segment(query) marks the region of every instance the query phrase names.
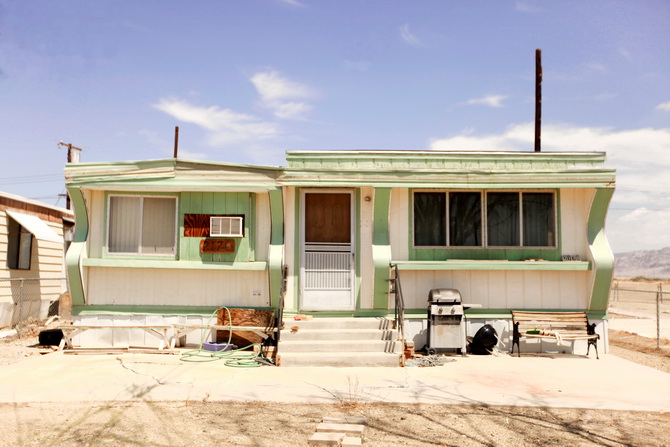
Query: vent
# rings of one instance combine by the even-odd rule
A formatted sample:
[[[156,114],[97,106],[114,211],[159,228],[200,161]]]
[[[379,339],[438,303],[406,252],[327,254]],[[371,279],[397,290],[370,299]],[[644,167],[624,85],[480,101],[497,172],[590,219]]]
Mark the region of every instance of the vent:
[[[243,217],[235,216],[212,216],[210,219],[210,237],[243,237]]]

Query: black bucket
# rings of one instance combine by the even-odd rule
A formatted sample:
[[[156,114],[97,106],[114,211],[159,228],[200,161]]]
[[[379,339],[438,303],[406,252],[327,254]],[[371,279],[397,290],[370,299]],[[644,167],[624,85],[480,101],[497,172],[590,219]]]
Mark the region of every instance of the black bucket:
[[[48,329],[40,332],[38,338],[40,346],[58,346],[63,338],[63,333],[61,329]]]
[[[495,329],[490,324],[486,324],[477,331],[470,344],[470,353],[477,355],[490,355],[497,344],[498,340],[498,335]]]

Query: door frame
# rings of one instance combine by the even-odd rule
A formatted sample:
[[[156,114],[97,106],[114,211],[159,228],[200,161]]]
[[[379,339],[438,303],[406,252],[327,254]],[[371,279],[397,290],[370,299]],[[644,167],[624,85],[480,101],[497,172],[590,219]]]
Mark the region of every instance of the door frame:
[[[357,260],[358,256],[357,249],[357,229],[356,225],[357,219],[357,190],[354,188],[312,188],[308,187],[299,189],[299,211],[298,209],[299,222],[298,235],[299,233],[298,254],[299,265],[298,270],[298,309],[309,311],[355,311],[358,305],[356,297],[357,287]],[[349,305],[345,308],[319,309],[309,309],[304,304],[304,291],[303,287],[305,283],[305,234],[305,196],[310,193],[325,194],[349,194],[350,198],[350,251],[351,257],[350,282],[351,286],[349,300]]]

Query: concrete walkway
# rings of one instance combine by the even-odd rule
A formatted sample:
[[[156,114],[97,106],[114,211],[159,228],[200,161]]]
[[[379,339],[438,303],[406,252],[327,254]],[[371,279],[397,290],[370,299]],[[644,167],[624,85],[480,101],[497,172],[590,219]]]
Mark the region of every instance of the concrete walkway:
[[[67,355],[56,353],[29,359],[0,368],[0,402],[126,401],[131,400],[156,401],[257,401],[311,403],[337,403],[347,401],[362,401],[443,404],[478,404],[656,411],[670,411],[670,374],[629,362],[612,355],[602,355],[600,359],[563,355],[557,356],[499,357],[483,356],[457,357],[442,366],[421,368],[357,368],[305,367],[285,368],[265,367],[245,369],[227,367],[220,361],[205,363],[183,363],[177,355],[134,354],[112,355]]]

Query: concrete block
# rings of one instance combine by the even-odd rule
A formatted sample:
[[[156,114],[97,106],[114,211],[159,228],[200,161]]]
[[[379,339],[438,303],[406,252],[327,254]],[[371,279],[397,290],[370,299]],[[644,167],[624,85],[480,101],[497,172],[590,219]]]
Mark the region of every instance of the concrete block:
[[[367,418],[364,416],[353,416],[324,416],[321,421],[325,423],[344,424],[358,424],[367,425]]]
[[[318,432],[308,439],[308,445],[344,446],[353,447],[362,445],[362,440],[360,437],[352,436],[347,436],[343,433],[324,433]]]
[[[331,432],[338,433],[361,434],[366,426],[357,424],[327,423],[319,423],[316,428],[317,432]]]
[[[311,445],[332,445],[339,446],[345,437],[346,435],[343,433],[329,433],[317,432],[309,438],[308,443]]]

